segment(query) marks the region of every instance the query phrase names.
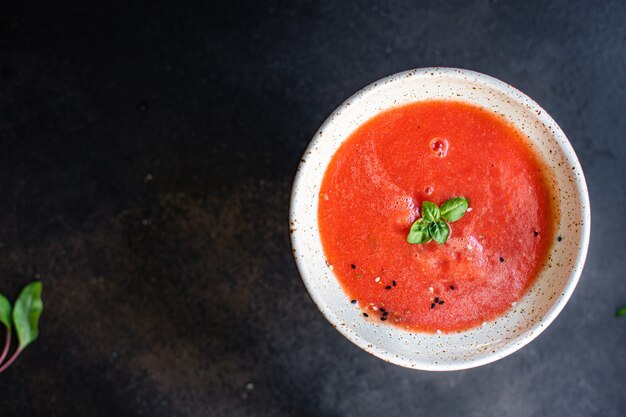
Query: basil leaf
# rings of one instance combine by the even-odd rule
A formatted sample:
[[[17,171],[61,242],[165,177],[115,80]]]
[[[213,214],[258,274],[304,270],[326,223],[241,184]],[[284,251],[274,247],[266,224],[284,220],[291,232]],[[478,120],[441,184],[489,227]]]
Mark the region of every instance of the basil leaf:
[[[453,222],[463,217],[465,213],[469,206],[469,203],[467,199],[463,197],[458,197],[447,200],[443,203],[440,208],[442,218],[449,222]]]
[[[616,312],[616,317],[620,317],[626,315],[626,306],[619,308]]]
[[[431,238],[428,231],[428,223],[424,222],[423,219],[419,219],[414,222],[407,236],[407,242],[413,244],[420,244],[430,242]]]
[[[442,244],[446,242],[450,234],[450,230],[448,225],[443,221],[439,220],[430,224],[428,228],[428,231],[433,240],[440,244]]]
[[[39,318],[43,310],[43,304],[41,299],[42,285],[41,281],[37,281],[29,284],[22,290],[14,305],[13,314],[13,320],[19,343],[19,349],[22,350],[31,343],[37,339],[39,331],[38,326]]]
[[[435,204],[431,202],[427,201],[423,201],[421,208],[421,214],[422,218],[425,222],[430,223],[436,221],[440,219],[440,212],[439,207]]]
[[[0,323],[4,324],[5,327],[10,330],[12,326],[11,323],[11,312],[12,310],[10,301],[0,293]]]

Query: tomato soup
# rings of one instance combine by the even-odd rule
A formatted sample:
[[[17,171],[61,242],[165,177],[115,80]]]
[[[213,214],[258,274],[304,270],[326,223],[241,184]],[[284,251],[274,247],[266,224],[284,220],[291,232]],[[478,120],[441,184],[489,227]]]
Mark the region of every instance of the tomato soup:
[[[522,133],[499,116],[482,108],[456,101],[425,101],[394,108],[377,115],[358,128],[342,145],[333,157],[324,175],[319,198],[318,223],[326,259],[353,304],[359,305],[368,319],[390,323],[413,331],[430,332],[448,332],[465,330],[496,318],[510,309],[531,285],[546,261],[555,233],[553,225],[556,209],[552,191],[544,175],[545,168]],[[413,222],[420,217],[420,208],[423,201],[431,201],[438,205],[450,198],[460,196],[469,199],[469,208],[463,217],[450,224],[451,234],[445,243],[408,244],[407,235]]]

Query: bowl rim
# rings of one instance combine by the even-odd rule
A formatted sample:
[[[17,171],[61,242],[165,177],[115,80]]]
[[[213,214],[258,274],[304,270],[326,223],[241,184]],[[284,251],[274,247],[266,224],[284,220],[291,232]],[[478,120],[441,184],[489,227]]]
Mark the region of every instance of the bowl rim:
[[[591,211],[588,190],[581,164],[568,138],[553,118],[536,102],[519,90],[505,82],[483,73],[465,69],[449,67],[425,67],[407,70],[393,74],[370,83],[346,99],[327,117],[314,134],[303,154],[307,155],[314,152],[323,131],[347,106],[352,105],[374,89],[381,86],[401,81],[408,76],[419,77],[435,72],[445,78],[464,78],[471,77],[472,81],[480,83],[498,91],[535,112],[537,118],[553,133],[552,138],[559,136],[563,139],[559,144],[575,172],[579,174],[576,186],[581,207],[581,216],[582,224],[579,248],[567,282],[558,299],[535,324],[528,328],[524,333],[504,347],[486,355],[457,363],[420,363],[416,365],[413,361],[370,344],[357,333],[349,331],[334,320],[333,309],[327,307],[313,287],[312,281],[313,277],[309,276],[302,257],[296,256],[296,252],[301,253],[302,249],[298,240],[299,235],[297,231],[290,234],[293,255],[299,274],[310,297],[316,307],[338,332],[365,351],[387,362],[413,369],[433,371],[448,371],[461,370],[485,365],[503,358],[517,351],[539,336],[557,317],[570,299],[582,273],[588,251],[591,226]],[[289,219],[290,225],[297,219],[296,204],[303,179],[303,159],[298,165],[291,189]]]

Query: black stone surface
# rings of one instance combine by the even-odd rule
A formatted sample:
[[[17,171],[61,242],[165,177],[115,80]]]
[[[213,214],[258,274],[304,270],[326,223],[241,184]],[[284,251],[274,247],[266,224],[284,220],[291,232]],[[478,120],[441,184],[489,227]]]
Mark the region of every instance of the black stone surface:
[[[626,4],[621,1],[567,1],[551,2],[458,1],[402,2],[189,2],[178,1],[76,2],[71,5],[20,1],[0,2],[0,290],[13,298],[24,284],[39,277],[44,283],[45,306],[40,337],[0,379],[0,416],[387,416],[626,416],[626,318],[614,318],[615,309],[626,303],[626,210]],[[545,107],[568,134],[585,170],[592,200],[593,230],[587,266],[573,298],[550,328],[522,351],[490,365],[462,372],[432,373],[407,370],[384,362],[356,348],[329,325],[308,298],[291,258],[287,224],[290,183],[302,153],[319,124],[341,101],[366,84],[391,73],[422,66],[460,66],[493,75],[521,89]]]

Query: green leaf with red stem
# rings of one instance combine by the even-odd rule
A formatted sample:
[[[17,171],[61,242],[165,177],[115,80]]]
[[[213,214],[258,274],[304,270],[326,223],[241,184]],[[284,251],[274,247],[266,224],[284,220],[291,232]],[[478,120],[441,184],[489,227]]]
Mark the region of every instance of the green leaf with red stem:
[[[1,365],[8,353],[10,347],[11,337],[11,329],[12,325],[11,318],[11,313],[12,309],[10,301],[4,296],[0,293],[0,323],[4,324],[6,328],[6,333],[4,345],[3,349],[0,352],[0,363]]]
[[[4,324],[5,327],[10,330],[12,328],[11,321],[11,314],[12,310],[10,301],[4,296],[0,293],[0,323]]]
[[[19,344],[18,350],[22,350],[37,339],[39,333],[38,324],[39,318],[43,310],[43,303],[41,299],[42,285],[41,281],[36,281],[29,284],[22,290],[15,303],[13,310],[13,321]]]

